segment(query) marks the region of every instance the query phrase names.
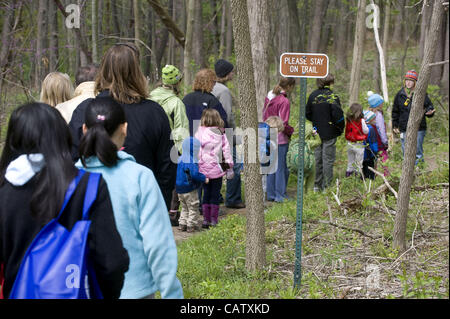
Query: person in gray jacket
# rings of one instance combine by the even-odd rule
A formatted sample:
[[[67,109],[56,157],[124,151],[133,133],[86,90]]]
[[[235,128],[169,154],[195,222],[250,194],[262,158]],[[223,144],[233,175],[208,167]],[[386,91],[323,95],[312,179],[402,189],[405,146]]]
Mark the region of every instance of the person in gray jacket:
[[[234,67],[232,63],[222,59],[219,59],[215,64],[215,72],[217,77],[215,85],[211,93],[220,101],[227,115],[227,120],[229,127],[235,130],[236,126],[232,105],[232,96],[230,90],[225,84],[233,79],[234,72],[233,71]],[[225,206],[229,208],[233,208],[238,209],[245,208],[245,205],[242,200],[241,193],[241,181],[240,172],[242,169],[242,162],[236,158],[236,140],[233,135],[232,140],[228,140],[232,146],[232,154],[234,165],[233,167],[234,175],[233,179],[227,179]],[[226,136],[230,139],[230,136]]]

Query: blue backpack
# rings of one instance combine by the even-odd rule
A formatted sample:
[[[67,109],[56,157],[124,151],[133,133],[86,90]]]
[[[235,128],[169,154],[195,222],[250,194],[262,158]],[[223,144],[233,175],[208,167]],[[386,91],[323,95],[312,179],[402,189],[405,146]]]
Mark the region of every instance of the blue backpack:
[[[9,297],[13,299],[79,299],[102,298],[101,292],[95,277],[92,267],[88,262],[88,233],[91,222],[88,218],[90,209],[97,196],[98,185],[101,175],[96,173],[90,173],[87,187],[84,198],[82,219],[76,223],[70,231],[60,224],[59,220],[75,190],[85,172],[84,170],[79,170],[78,174],[71,183],[66,192],[63,205],[57,217],[51,220],[35,237],[24,256]]]

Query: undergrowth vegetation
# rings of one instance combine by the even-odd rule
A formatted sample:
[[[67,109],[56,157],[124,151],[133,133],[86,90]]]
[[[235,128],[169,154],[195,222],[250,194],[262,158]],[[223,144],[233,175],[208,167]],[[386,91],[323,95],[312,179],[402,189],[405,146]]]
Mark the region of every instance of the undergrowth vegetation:
[[[347,161],[346,143],[343,136],[338,138],[334,175],[337,181],[322,193],[307,192],[304,196],[302,254],[301,260],[302,280],[299,291],[293,289],[295,254],[297,202],[296,198],[297,176],[291,174],[288,185],[290,200],[284,203],[271,205],[265,210],[267,260],[265,268],[257,272],[248,272],[245,267],[245,215],[231,215],[221,220],[218,227],[199,234],[178,245],[179,259],[178,275],[187,298],[449,298],[449,185],[449,155],[448,102],[441,97],[437,87],[429,86],[428,92],[436,109],[436,115],[428,121],[428,129],[424,144],[425,164],[415,170],[415,179],[411,193],[407,230],[408,250],[401,254],[392,248],[392,242],[396,205],[396,198],[379,176],[373,181],[363,181],[357,177],[344,178]],[[390,146],[390,159],[385,163],[390,173],[386,180],[397,192],[401,174],[402,156],[400,141],[394,144]],[[399,49],[396,55],[391,53],[388,77],[389,95],[391,102],[402,84],[402,71],[394,67],[402,57]],[[334,90],[340,97],[345,112],[348,107],[348,70],[337,74]],[[366,91],[372,90],[373,67],[368,67],[363,70],[360,93],[360,103],[367,109]],[[298,90],[292,95],[290,124],[294,126],[298,123],[299,106]],[[405,65],[406,69],[419,69],[412,59],[417,48],[410,48],[406,61],[411,57],[412,64]],[[371,65],[375,55],[371,50],[365,56],[365,65]],[[308,95],[315,87],[315,81],[308,80]],[[385,113],[385,122],[390,121],[390,114]],[[378,164],[377,170],[383,171],[382,165]]]

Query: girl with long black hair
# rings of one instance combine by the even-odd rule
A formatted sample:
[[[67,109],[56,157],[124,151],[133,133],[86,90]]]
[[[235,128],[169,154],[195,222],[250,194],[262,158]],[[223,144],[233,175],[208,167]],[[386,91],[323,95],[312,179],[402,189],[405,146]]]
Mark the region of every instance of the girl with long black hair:
[[[58,110],[44,103],[31,103],[20,106],[11,113],[5,144],[0,162],[0,262],[4,267],[4,283],[3,290],[4,296],[8,298],[23,257],[28,247],[44,225],[56,217],[63,203],[66,189],[78,172],[72,163],[70,150],[71,138],[67,125]],[[90,215],[91,225],[88,237],[89,257],[93,264],[97,279],[104,298],[118,298],[124,281],[124,274],[128,269],[129,258],[115,224],[109,193],[105,181],[101,178],[96,199],[91,208]],[[60,224],[69,229],[81,219],[85,192],[90,174],[84,174],[59,220]]]

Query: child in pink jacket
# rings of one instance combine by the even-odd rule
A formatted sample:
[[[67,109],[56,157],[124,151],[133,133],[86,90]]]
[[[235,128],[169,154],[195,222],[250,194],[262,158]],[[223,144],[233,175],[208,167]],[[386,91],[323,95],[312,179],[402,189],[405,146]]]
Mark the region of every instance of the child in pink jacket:
[[[201,119],[201,124],[195,136],[201,143],[199,154],[199,171],[209,179],[209,183],[203,185],[203,195],[202,208],[204,220],[202,227],[208,228],[217,224],[219,211],[219,197],[222,184],[222,177],[227,174],[231,178],[232,172],[233,162],[228,141],[224,131],[224,123],[218,111],[212,108],[208,108],[203,111]]]

